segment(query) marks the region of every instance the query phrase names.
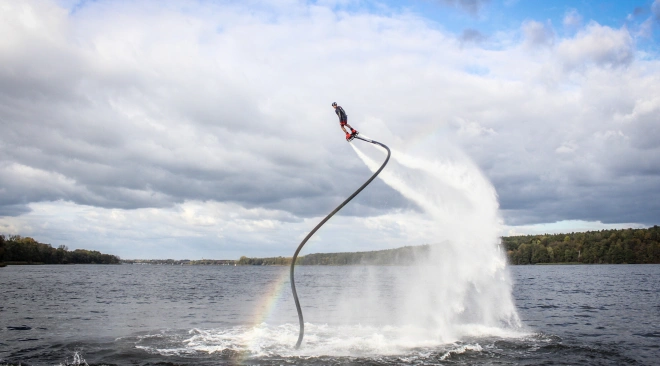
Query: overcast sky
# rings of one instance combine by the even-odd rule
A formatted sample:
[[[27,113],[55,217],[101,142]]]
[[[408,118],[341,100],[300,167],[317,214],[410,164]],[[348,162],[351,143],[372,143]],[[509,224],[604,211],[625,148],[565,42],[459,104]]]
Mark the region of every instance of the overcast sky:
[[[447,0],[389,1],[144,1],[0,0],[0,234],[30,236],[43,243],[96,250],[126,258],[231,259],[246,256],[291,256],[303,236],[371,174],[344,138],[331,105],[334,100],[346,109],[351,124],[363,133],[408,153],[425,144],[452,145],[477,166],[497,192],[502,235],[650,226],[660,224],[660,0],[616,1]],[[379,179],[323,228],[309,252],[382,249],[433,242],[433,237],[379,229],[372,222],[424,223],[424,209]]]

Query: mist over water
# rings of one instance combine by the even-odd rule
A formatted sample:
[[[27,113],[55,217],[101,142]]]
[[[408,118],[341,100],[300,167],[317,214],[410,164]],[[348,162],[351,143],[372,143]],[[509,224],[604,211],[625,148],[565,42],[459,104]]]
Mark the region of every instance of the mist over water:
[[[497,196],[493,187],[477,167],[466,157],[456,152],[436,158],[427,156],[432,149],[423,146],[424,153],[405,153],[393,148],[390,162],[379,176],[388,185],[416,204],[429,219],[425,229],[426,243],[432,244],[428,257],[417,259],[417,263],[408,270],[406,275],[392,278],[392,284],[399,295],[384,316],[402,327],[402,337],[410,339],[412,343],[430,341],[445,343],[455,341],[467,336],[499,336],[520,329],[521,325],[512,296],[513,287],[503,251],[499,246],[500,224]],[[372,145],[359,142],[351,144],[357,154],[372,171],[376,171],[382,162],[382,154]],[[380,298],[371,289],[363,298]],[[372,309],[389,308],[375,305]],[[417,242],[410,245],[424,244]]]

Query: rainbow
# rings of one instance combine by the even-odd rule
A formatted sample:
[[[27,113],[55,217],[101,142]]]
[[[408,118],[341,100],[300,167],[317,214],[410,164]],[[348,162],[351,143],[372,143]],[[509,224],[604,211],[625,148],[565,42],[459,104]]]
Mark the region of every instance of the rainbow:
[[[289,266],[282,266],[282,269],[275,279],[267,287],[266,291],[263,296],[261,296],[258,303],[254,309],[254,316],[247,327],[245,339],[245,350],[248,351],[255,348],[254,346],[260,339],[260,332],[256,331],[259,326],[267,321],[272,315],[278,301],[281,298],[285,288],[284,284],[290,282],[288,281],[289,273]],[[245,360],[248,356],[248,352],[243,352],[239,361]]]
[[[260,298],[259,302],[255,307],[255,315],[253,319],[250,323],[254,326],[260,325],[270,317],[274,311],[275,305],[281,296],[284,288],[284,284],[288,282],[289,268],[288,266],[282,266],[281,273],[277,276],[275,281],[272,282],[268,285],[267,290],[264,295]]]

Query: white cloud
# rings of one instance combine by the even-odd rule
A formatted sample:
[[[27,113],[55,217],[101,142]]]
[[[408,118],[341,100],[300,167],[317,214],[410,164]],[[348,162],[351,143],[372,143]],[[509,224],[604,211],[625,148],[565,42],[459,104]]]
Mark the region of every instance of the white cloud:
[[[467,121],[459,117],[456,123],[459,127],[458,128],[457,133],[462,136],[466,136],[471,138],[481,136],[494,135],[498,133],[491,128],[485,127],[476,122],[472,121]]]
[[[350,123],[366,134],[408,152],[430,137],[436,145],[461,146],[494,182],[507,225],[573,220],[652,223],[657,221],[660,179],[660,133],[657,122],[660,65],[656,59],[636,58],[635,44],[626,28],[616,29],[591,22],[566,39],[559,36],[549,22],[527,21],[512,33],[506,29],[468,47],[428,20],[410,14],[374,15],[362,10],[353,12],[315,3],[275,3],[259,6],[202,2],[182,8],[179,2],[88,2],[70,12],[47,1],[2,2],[0,29],[0,78],[0,209],[2,230],[76,248],[92,242],[117,248],[124,257],[150,257],[158,242],[169,256],[284,255],[308,229],[362,182],[368,171],[344,141],[330,103],[336,101],[347,109]],[[318,252],[433,242],[431,223],[421,208],[378,180],[318,238]]]
[[[199,259],[203,258],[238,259],[241,255],[260,256],[289,256],[302,239],[323,217],[314,217],[304,220],[283,211],[258,208],[248,209],[232,203],[189,201],[167,208],[158,209],[146,208],[130,210],[112,209],[80,205],[65,201],[30,203],[31,212],[19,217],[6,217],[0,220],[0,232],[11,235],[16,234],[23,235],[27,232],[54,246],[66,245],[72,250],[80,248],[100,250],[118,255],[123,258],[178,258]],[[378,232],[379,249],[392,248],[410,245],[411,241],[421,244],[428,243],[428,238],[437,233],[428,217],[411,211],[402,211],[389,215],[354,218],[340,215],[333,218],[333,222],[322,229],[305,248],[305,252],[322,252],[372,250],[374,231]]]
[[[563,22],[564,27],[571,29],[576,29],[582,25],[583,18],[582,17],[575,9],[570,9],[572,10],[567,11],[564,17]]]
[[[569,154],[575,152],[578,148],[578,147],[574,141],[568,141],[563,143],[562,144],[562,145],[556,149],[556,152],[562,154]]]
[[[557,45],[557,54],[562,61],[565,68],[570,69],[578,68],[590,64],[595,64],[599,66],[610,66],[615,67],[629,65],[632,61],[634,57],[634,47],[633,40],[626,28],[622,28],[617,30],[592,22],[583,30],[579,32],[574,38],[564,40]]]
[[[522,27],[522,31],[524,36],[525,42],[528,46],[534,47],[543,46],[551,46],[554,42],[555,36],[554,31],[550,23],[545,24],[537,21],[530,20],[523,23]]]

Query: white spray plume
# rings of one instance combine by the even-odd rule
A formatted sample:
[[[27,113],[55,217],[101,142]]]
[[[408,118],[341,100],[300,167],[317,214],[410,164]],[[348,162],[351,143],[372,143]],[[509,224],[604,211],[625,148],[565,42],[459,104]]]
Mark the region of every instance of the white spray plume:
[[[406,271],[407,275],[392,277],[392,284],[400,295],[396,299],[397,303],[382,311],[384,317],[403,326],[410,326],[407,336],[411,338],[412,343],[422,339],[432,339],[450,342],[465,336],[498,335],[502,330],[521,327],[512,296],[512,284],[503,251],[500,247],[501,218],[495,189],[473,162],[459,153],[448,154],[444,157],[428,158],[428,152],[435,150],[427,146],[425,153],[409,154],[393,149],[390,162],[379,176],[384,182],[420,207],[428,215],[433,237],[428,237],[431,248],[428,256],[419,259],[415,266]],[[352,143],[353,147],[358,155],[373,172],[383,163],[381,159],[369,157],[374,152],[362,144]],[[375,311],[383,306],[377,303],[383,297],[375,293],[370,294],[366,285],[360,304]],[[355,300],[349,300],[350,306],[355,309]],[[377,299],[371,304],[369,299]],[[357,146],[366,147],[364,151]]]

